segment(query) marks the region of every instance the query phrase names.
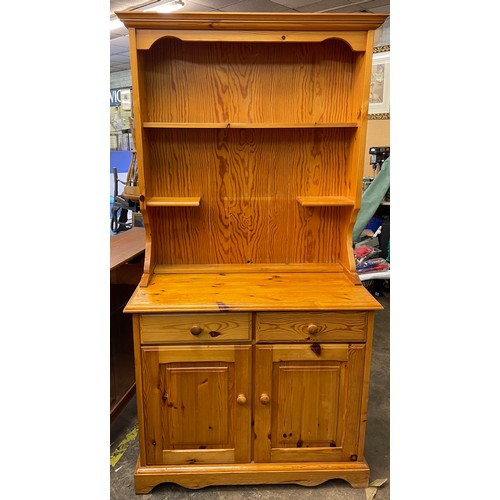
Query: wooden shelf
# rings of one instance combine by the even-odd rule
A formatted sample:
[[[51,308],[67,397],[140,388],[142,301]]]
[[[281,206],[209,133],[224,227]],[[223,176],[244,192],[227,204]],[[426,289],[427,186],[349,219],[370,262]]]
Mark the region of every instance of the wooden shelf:
[[[146,200],[146,206],[149,207],[196,207],[200,205],[201,197],[152,197]]]
[[[275,128],[291,128],[295,129],[306,128],[357,128],[358,124],[354,122],[317,123],[259,123],[237,122],[207,123],[169,122],[143,122],[143,128],[168,128],[207,128],[212,129],[235,128],[239,129],[252,128],[258,129]]]
[[[163,274],[211,274],[260,273],[269,273],[273,274],[282,273],[314,273],[319,274],[324,273],[333,274],[338,273],[344,275],[344,269],[340,263],[305,263],[295,264],[291,264],[217,264],[183,265],[173,265],[157,264],[154,270],[154,274],[158,275]]]
[[[303,206],[309,207],[334,206],[354,206],[354,200],[341,196],[298,196],[297,201]]]

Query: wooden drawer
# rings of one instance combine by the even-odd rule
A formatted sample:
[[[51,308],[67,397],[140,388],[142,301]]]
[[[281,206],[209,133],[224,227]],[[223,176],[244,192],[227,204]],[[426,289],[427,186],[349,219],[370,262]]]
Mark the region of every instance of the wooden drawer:
[[[202,342],[206,343],[219,342],[247,341],[251,339],[251,313],[199,313],[195,314],[146,314],[140,315],[141,344]]]
[[[361,342],[366,340],[367,322],[367,313],[363,312],[340,311],[332,312],[302,311],[300,312],[264,312],[256,314],[256,340],[262,342],[274,342],[279,341],[294,342],[314,341],[323,342],[330,341],[335,342],[339,341],[346,342]]]

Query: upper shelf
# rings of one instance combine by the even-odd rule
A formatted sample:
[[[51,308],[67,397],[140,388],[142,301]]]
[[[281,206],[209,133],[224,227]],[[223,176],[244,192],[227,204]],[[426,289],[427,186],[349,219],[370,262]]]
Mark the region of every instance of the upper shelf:
[[[212,129],[235,128],[239,129],[250,128],[357,128],[358,124],[354,122],[324,123],[244,123],[240,122],[214,123],[162,122],[143,122],[143,128],[208,128]]]

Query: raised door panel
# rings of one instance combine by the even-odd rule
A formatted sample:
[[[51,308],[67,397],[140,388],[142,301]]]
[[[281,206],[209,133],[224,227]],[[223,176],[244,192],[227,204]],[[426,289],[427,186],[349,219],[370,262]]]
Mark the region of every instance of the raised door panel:
[[[255,433],[255,462],[329,461],[357,461],[357,456],[365,349],[365,345],[327,345],[314,344],[306,345],[257,346],[256,358]]]
[[[188,347],[142,347],[143,383],[143,406],[145,417],[145,452],[148,465],[210,463],[228,463],[245,462],[250,460],[251,405],[250,400],[250,346],[192,346]]]

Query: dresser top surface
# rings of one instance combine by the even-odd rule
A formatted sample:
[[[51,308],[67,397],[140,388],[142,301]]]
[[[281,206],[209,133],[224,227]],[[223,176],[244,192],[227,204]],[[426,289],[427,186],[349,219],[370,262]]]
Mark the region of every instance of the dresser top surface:
[[[191,312],[281,311],[308,310],[378,310],[383,308],[362,285],[355,285],[342,273],[286,273],[259,272],[253,273],[179,273],[153,274],[148,287],[137,287],[124,311],[130,313]]]

